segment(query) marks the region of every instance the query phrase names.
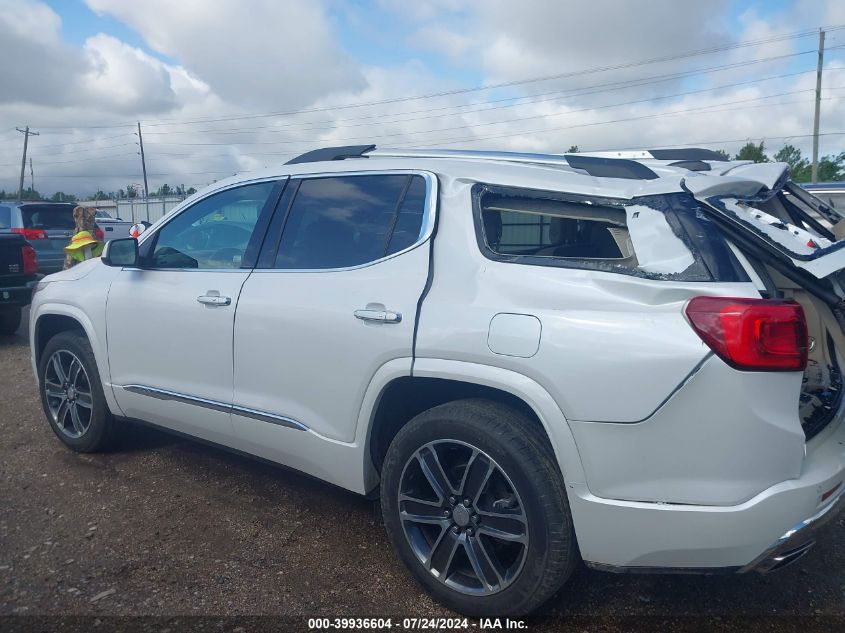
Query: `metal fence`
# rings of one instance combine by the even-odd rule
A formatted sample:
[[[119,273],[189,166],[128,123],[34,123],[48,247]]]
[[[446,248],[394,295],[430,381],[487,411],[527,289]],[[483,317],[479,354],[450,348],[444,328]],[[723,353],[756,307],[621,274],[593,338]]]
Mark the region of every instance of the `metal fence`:
[[[153,222],[164,216],[168,212],[182,201],[185,197],[177,196],[121,199],[116,200],[116,216],[124,220],[130,220],[134,222],[146,221]]]

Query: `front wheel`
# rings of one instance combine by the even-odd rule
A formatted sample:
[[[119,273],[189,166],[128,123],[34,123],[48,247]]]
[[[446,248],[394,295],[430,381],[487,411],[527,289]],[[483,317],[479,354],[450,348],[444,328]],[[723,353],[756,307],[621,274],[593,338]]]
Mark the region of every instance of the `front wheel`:
[[[108,408],[94,355],[88,340],[83,334],[76,332],[62,332],[49,340],[42,352],[38,368],[39,387],[43,409],[54,432],[64,444],[76,451],[83,452],[93,452],[107,448],[115,434],[115,421]]]
[[[520,616],[529,613],[550,598],[564,584],[579,558],[563,482],[551,451],[536,424],[515,409],[484,400],[464,400],[444,404],[420,414],[400,430],[389,447],[382,473],[381,501],[387,533],[400,556],[418,580],[439,602],[463,614],[479,616]]]

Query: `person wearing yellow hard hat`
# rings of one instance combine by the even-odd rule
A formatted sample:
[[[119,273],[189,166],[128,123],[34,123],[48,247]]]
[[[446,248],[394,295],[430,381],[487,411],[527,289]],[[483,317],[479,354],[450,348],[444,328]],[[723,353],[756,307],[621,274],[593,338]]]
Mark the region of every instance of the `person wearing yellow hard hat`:
[[[64,268],[68,269],[78,263],[94,257],[99,257],[103,249],[103,244],[96,240],[98,230],[95,220],[96,209],[89,207],[78,206],[73,209],[73,215],[75,227],[75,233],[69,245],[65,247],[65,259]]]
[[[89,231],[84,230],[77,233],[73,236],[69,245],[64,248],[66,255],[66,269],[78,263],[101,255],[103,250],[103,243],[99,242]]]

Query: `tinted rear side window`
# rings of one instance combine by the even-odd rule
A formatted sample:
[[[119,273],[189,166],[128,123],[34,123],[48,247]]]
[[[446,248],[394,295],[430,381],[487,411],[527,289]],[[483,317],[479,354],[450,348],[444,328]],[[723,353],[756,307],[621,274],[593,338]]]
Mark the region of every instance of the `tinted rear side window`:
[[[11,228],[11,210],[9,206],[0,206],[0,229],[7,229]]]
[[[411,246],[419,239],[424,215],[426,186],[422,176],[397,175],[366,175],[306,179],[302,181],[287,217],[274,266],[281,269],[326,269],[356,266],[372,262]]]
[[[21,211],[24,228],[28,228],[49,230],[53,229],[72,230],[75,228],[75,222],[73,216],[74,205],[41,205],[34,204],[21,206]]]

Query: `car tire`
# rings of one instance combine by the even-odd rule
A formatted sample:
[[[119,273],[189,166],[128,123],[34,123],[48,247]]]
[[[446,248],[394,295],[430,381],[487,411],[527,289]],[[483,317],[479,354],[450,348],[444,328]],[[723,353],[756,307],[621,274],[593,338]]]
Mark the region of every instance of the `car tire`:
[[[389,446],[382,470],[381,499],[383,518],[389,538],[400,557],[420,583],[437,601],[467,616],[523,616],[535,610],[560,589],[580,560],[564,484],[551,447],[538,424],[516,409],[490,401],[470,399],[443,404],[419,414],[399,431]]]
[[[10,336],[15,334],[18,330],[20,326],[22,318],[22,308],[12,308],[0,311],[0,335]]]
[[[117,424],[108,407],[98,369],[91,346],[86,336],[78,332],[61,332],[49,340],[45,346],[38,364],[38,382],[43,409],[53,431],[65,445],[78,452],[96,452],[108,448],[116,437]]]

